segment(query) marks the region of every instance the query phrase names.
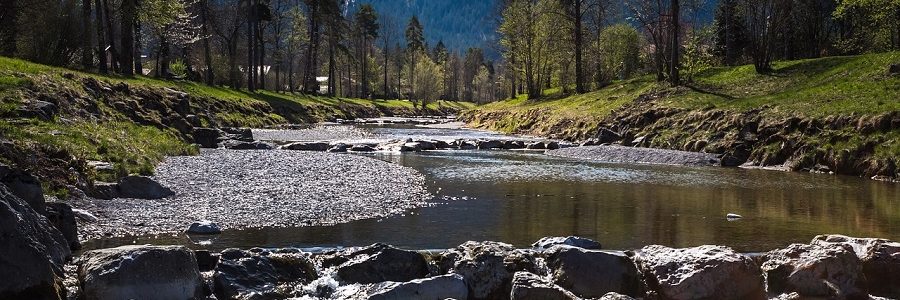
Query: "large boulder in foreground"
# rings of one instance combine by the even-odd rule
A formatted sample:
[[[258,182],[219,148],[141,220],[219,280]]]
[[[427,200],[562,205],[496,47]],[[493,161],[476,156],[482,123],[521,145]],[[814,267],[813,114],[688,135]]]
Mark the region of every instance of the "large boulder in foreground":
[[[256,249],[249,251],[243,251],[229,248],[221,253],[213,276],[214,294],[219,299],[282,299],[299,296],[294,294],[294,287],[311,282],[317,278],[317,273],[305,254],[295,250],[288,250],[273,252]]]
[[[52,225],[60,231],[68,243],[71,250],[79,250],[81,246],[78,236],[76,217],[71,206],[69,204],[58,202],[46,203],[46,216]]]
[[[578,299],[577,296],[555,284],[535,274],[527,272],[516,272],[513,277],[512,286],[510,297],[511,300],[571,300]]]
[[[5,185],[0,184],[0,279],[0,299],[65,299],[65,290],[62,283],[63,267],[66,259],[71,254],[68,243],[62,234],[43,216],[39,214],[27,203],[10,192]]]
[[[45,214],[45,201],[41,184],[33,175],[24,171],[0,164],[0,184],[6,185],[9,192],[24,201],[40,214]]]
[[[900,243],[891,241],[885,239],[869,238],[857,238],[840,235],[820,235],[813,239],[812,244],[820,245],[837,244],[846,245],[851,247],[856,255],[860,260],[864,274],[867,280],[870,294],[877,296],[900,299]]]
[[[88,300],[95,299],[203,299],[203,284],[193,252],[182,246],[164,246],[130,245],[114,248],[89,251],[80,257],[81,264],[78,269],[78,275],[81,286],[82,299]]]
[[[348,254],[347,260],[337,268],[338,277],[343,281],[351,283],[375,283],[388,281],[403,282],[428,276],[428,266],[424,257],[418,252],[399,249],[388,245],[376,244]]]
[[[463,300],[468,298],[468,291],[462,276],[455,274],[449,274],[447,275],[439,276],[422,279],[418,279],[403,283],[391,284],[383,288],[379,291],[369,296],[368,300],[419,300],[452,299]]]
[[[698,247],[677,249],[656,245],[643,247],[636,255],[636,262],[643,276],[648,289],[647,293],[658,298],[675,300],[692,299],[766,299],[766,293],[761,272],[754,262],[747,256],[737,253],[728,247],[707,245]]]
[[[546,262],[551,274],[553,282],[581,297],[588,298],[599,298],[610,292],[615,292],[638,297],[640,290],[640,276],[632,260],[623,253],[618,253],[590,250],[566,246],[557,246],[547,251]]]
[[[774,250],[765,254],[762,270],[766,275],[769,292],[775,294],[790,293],[795,292],[804,297],[826,297],[846,299],[868,299],[868,293],[865,278],[860,261],[849,245],[827,243],[822,245],[815,245],[793,244],[783,249]]]
[[[438,258],[438,263],[442,272],[452,272],[463,276],[469,291],[469,299],[508,299],[511,292],[513,275],[518,271],[538,272],[537,263],[533,255],[508,244],[496,242],[477,242],[469,241],[444,253],[442,257]]]

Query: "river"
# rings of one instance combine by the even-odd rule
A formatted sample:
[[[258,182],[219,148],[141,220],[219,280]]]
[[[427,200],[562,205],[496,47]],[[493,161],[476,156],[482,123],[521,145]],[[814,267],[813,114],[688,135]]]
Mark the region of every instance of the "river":
[[[330,226],[233,230],[214,237],[161,236],[106,240],[92,247],[127,243],[186,244],[196,248],[300,247],[306,248],[367,245],[378,242],[414,249],[437,249],[450,248],[469,240],[497,240],[524,247],[544,236],[578,235],[600,241],[606,249],[634,249],[651,243],[680,247],[707,244],[727,245],[743,252],[768,251],[794,242],[807,243],[816,235],[829,233],[900,240],[900,184],[885,183],[854,177],[731,168],[617,164],[607,164],[546,156],[540,152],[500,150],[484,151],[447,150],[415,153],[378,153],[365,155],[416,169],[424,175],[429,189],[434,196],[429,206],[410,210],[403,214],[379,219],[368,219]],[[376,141],[395,138],[422,137],[437,139],[470,138],[514,138],[481,131],[458,129],[366,125],[356,127],[334,126],[324,130],[340,139]],[[301,131],[262,131],[259,135],[282,138],[310,133]],[[727,213],[743,215],[739,220],[726,220]]]

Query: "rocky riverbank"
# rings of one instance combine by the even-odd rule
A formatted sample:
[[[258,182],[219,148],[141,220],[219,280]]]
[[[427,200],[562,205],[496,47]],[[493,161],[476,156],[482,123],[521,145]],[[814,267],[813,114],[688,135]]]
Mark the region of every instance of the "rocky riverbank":
[[[90,251],[75,260],[77,274],[71,273],[70,293],[88,299],[119,299],[153,294],[182,299],[288,299],[625,299],[886,299],[900,297],[900,243],[877,239],[854,238],[837,235],[816,236],[810,244],[795,244],[760,254],[749,255],[738,253],[725,246],[707,245],[689,248],[672,248],[656,245],[625,251],[601,250],[600,243],[577,237],[544,238],[529,249],[521,249],[499,242],[467,242],[452,249],[440,251],[411,251],[380,244],[364,247],[308,252],[297,249],[230,249],[217,253],[174,246],[130,246]]]
[[[551,110],[539,108],[527,110],[495,110],[478,108],[462,113],[459,118],[473,127],[519,134],[526,134],[596,144],[615,144],[625,146],[676,150],[717,154],[721,156],[720,165],[727,166],[760,167],[792,171],[845,174],[887,181],[900,179],[900,112],[896,111],[874,115],[833,115],[825,117],[806,117],[801,114],[788,115],[771,107],[742,111],[716,108],[692,109],[674,107],[665,103],[668,96],[649,93],[639,97],[633,102],[622,106],[601,117],[568,117],[555,115]]]

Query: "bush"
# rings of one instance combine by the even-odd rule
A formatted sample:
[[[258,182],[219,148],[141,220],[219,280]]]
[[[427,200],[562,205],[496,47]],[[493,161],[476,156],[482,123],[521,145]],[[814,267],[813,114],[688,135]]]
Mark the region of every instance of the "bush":
[[[600,51],[602,56],[601,71],[604,77],[604,81],[608,81],[614,79],[626,79],[631,78],[635,71],[638,69],[640,61],[640,45],[641,41],[640,36],[637,30],[631,26],[626,24],[619,24],[608,27],[601,32],[600,37]]]

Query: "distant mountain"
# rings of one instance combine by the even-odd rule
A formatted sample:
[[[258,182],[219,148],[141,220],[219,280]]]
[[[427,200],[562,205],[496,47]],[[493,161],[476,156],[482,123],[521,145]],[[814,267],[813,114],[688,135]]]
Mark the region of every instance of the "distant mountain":
[[[449,49],[462,52],[471,47],[480,47],[484,48],[493,47],[496,35],[495,6],[495,0],[356,0],[351,4],[350,11],[355,11],[355,8],[364,3],[372,4],[380,18],[385,17],[391,18],[397,22],[401,36],[406,25],[411,17],[417,16],[423,25],[427,44],[432,47],[442,40]]]

